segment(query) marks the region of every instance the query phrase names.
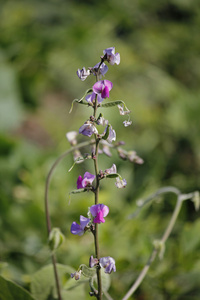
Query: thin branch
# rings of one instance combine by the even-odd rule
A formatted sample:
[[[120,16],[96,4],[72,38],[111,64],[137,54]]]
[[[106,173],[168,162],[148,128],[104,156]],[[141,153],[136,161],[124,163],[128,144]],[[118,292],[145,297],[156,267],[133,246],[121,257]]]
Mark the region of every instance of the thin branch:
[[[182,202],[188,199],[192,198],[194,193],[186,194],[180,194],[180,191],[172,187],[166,187],[157,191],[154,195],[154,196],[162,193],[170,192],[174,192],[177,196],[177,200],[175,208],[171,218],[165,231],[162,237],[159,242],[161,243],[159,244],[164,246],[164,244],[168,238],[171,233],[173,228],[176,221],[182,205]],[[155,259],[157,255],[161,249],[158,247],[154,246],[153,250],[146,264],[136,280],[132,286],[126,294],[122,299],[123,300],[127,300],[134,293],[141,283],[146,275],[150,267],[150,266]],[[152,199],[152,196],[149,196],[145,202],[146,203]]]
[[[94,144],[96,142],[93,140],[85,142],[84,142],[72,147],[57,158],[57,159],[52,166],[47,176],[45,187],[45,209],[46,221],[48,237],[51,231],[51,223],[49,211],[49,205],[48,197],[50,181],[54,171],[61,160],[67,156],[67,155],[75,150],[82,148],[86,146]],[[52,263],[54,271],[54,275],[56,284],[56,286],[58,297],[59,300],[62,300],[61,291],[58,273],[56,265],[56,257],[54,253],[51,254]]]

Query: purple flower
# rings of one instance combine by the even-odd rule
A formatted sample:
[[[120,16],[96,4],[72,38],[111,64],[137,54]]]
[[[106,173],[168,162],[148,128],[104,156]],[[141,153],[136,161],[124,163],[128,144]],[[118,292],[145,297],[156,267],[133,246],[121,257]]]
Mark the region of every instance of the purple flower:
[[[75,280],[79,280],[80,279],[82,270],[78,271],[74,272],[76,273],[71,273],[70,277],[71,275],[71,278],[75,278]]]
[[[104,173],[107,175],[112,174],[116,174],[117,173],[117,169],[115,164],[113,164],[111,168],[105,170]]]
[[[100,74],[104,76],[107,72],[108,70],[108,66],[104,63],[102,63],[99,70]],[[95,76],[97,73],[98,67],[99,69],[100,62],[98,63],[93,67],[93,72]]]
[[[99,262],[99,260],[98,259],[93,257],[92,255],[89,260],[89,267],[92,268],[98,264]]]
[[[85,217],[81,215],[80,218],[80,225],[75,222],[73,222],[71,226],[71,230],[70,230],[72,234],[82,236],[84,233],[86,228],[90,221],[90,219]]]
[[[86,172],[84,175],[83,179],[82,176],[79,176],[77,180],[77,189],[84,188],[88,186],[91,186],[93,181],[94,181],[95,177],[95,175],[90,174],[92,173]]]
[[[104,55],[104,59],[108,61],[111,65],[114,65],[116,63],[118,66],[120,62],[120,54],[118,53],[115,54],[115,47],[111,47],[109,48],[108,48],[104,50],[103,51]]]
[[[111,274],[109,273],[113,272],[111,271],[116,272],[115,260],[111,257],[110,256],[106,257],[100,258],[99,262],[101,267],[105,268],[105,273]]]
[[[96,82],[93,86],[93,92],[96,94],[101,96],[101,98],[109,98],[109,92],[112,88],[113,86],[112,82],[111,82],[108,80],[103,80]]]
[[[82,70],[78,69],[77,74],[79,78],[83,81],[90,75],[90,70],[87,70],[87,72],[84,66]]]
[[[107,138],[107,140],[110,144],[111,143],[116,140],[116,133],[114,129],[113,129],[111,125],[107,125],[104,131],[104,134],[106,134],[108,126],[109,126],[109,134]]]
[[[89,137],[93,136],[91,135],[93,134],[98,134],[98,132],[96,128],[93,123],[92,123],[88,121],[84,123],[79,129],[79,133]]]
[[[117,177],[116,180],[115,184],[117,187],[118,188],[126,188],[124,187],[128,184],[127,183],[125,179],[120,179],[120,177]]]
[[[103,223],[105,222],[104,217],[106,217],[107,216],[109,212],[109,208],[106,205],[102,204],[96,204],[98,205],[94,205],[90,207],[90,211],[93,217],[94,217],[93,222],[95,223],[99,223],[97,224]]]
[[[93,86],[93,92],[92,94],[88,94],[85,98],[88,103],[93,104],[95,101],[96,96],[97,98],[98,103],[101,103],[105,98],[109,98],[109,91],[112,89],[113,85],[109,80],[103,80],[96,82]]]

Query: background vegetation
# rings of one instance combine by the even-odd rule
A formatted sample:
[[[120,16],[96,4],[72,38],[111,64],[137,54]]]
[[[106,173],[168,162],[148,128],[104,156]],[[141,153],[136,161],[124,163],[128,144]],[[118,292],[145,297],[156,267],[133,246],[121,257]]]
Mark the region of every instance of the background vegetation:
[[[88,78],[83,84],[76,75],[77,68],[93,66],[98,62],[103,49],[114,46],[121,55],[121,65],[110,67],[106,78],[112,81],[114,85],[111,95],[111,100],[123,99],[132,112],[133,126],[124,129],[122,122],[124,117],[119,116],[117,109],[101,109],[117,132],[117,138],[126,142],[125,149],[135,149],[145,162],[142,166],[121,161],[115,152],[111,159],[101,156],[100,168],[104,170],[115,162],[121,175],[127,179],[127,188],[121,191],[116,189],[112,180],[102,182],[101,201],[110,207],[110,213],[105,225],[100,228],[101,252],[103,256],[112,255],[116,260],[117,272],[111,275],[112,285],[110,292],[114,299],[121,299],[147,260],[152,247],[153,240],[160,237],[174,208],[175,198],[170,195],[146,209],[135,219],[127,220],[127,216],[136,209],[136,200],[147,196],[163,186],[172,185],[186,193],[199,189],[200,145],[199,133],[200,129],[200,106],[199,102],[200,90],[200,44],[199,39],[200,17],[199,0],[161,0],[157,1],[139,0],[72,1],[66,0],[25,0],[1,0],[0,21],[0,167],[0,228],[1,232],[0,245],[1,275],[17,282],[28,289],[31,276],[41,267],[49,263],[43,201],[45,178],[50,167],[57,156],[70,147],[64,135],[69,131],[78,129],[89,116],[89,108],[75,105],[72,115],[68,113],[73,99],[82,96],[85,90],[93,85],[93,77]],[[167,246],[164,260],[155,262],[143,283],[132,299],[165,300],[185,299],[196,300],[200,298],[200,228],[199,213],[196,213],[192,203],[186,202]],[[59,262],[76,268],[82,263],[88,264],[88,257],[94,253],[92,237],[88,234],[81,238],[71,235],[69,230],[71,223],[79,218],[93,202],[92,195],[73,196],[68,206],[68,193],[75,188],[77,176],[86,170],[92,172],[92,164],[89,160],[84,164],[75,167],[71,173],[67,172],[74,158],[70,157],[60,164],[52,181],[50,195],[50,208],[53,225],[61,228],[66,237],[66,241],[58,253]],[[89,299],[87,286],[85,299]],[[86,138],[80,137],[80,141]]]

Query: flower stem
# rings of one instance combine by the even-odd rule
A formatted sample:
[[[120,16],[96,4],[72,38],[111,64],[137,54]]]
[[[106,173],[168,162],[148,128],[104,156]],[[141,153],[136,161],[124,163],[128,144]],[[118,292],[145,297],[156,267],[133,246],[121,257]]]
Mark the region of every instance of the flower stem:
[[[94,166],[96,178],[95,197],[95,204],[96,206],[99,202],[99,176],[98,161],[98,157],[99,143],[100,141],[96,134],[95,135],[95,149]],[[97,277],[98,293],[96,296],[96,297],[98,300],[102,300],[102,290],[101,273],[101,269],[99,268],[97,268]],[[95,246],[95,250],[96,258],[99,259],[100,259],[99,243],[98,232],[98,225],[96,222],[95,227],[94,242]],[[97,100],[97,94],[95,98],[93,117],[96,118],[97,108],[98,101]],[[96,79],[97,82],[99,78],[97,74]]]
[[[175,188],[171,187],[166,187],[159,190],[153,195],[147,198],[147,200],[143,202],[145,204],[152,200],[153,196],[156,196],[163,193],[171,192],[176,194],[177,196],[177,200],[176,205],[171,218],[166,229],[165,230],[161,239],[160,238],[160,243],[163,244],[165,243],[171,233],[181,209],[182,203],[184,201],[192,198],[193,194],[194,193],[186,194],[181,194],[179,190]],[[154,247],[150,256],[146,264],[136,280],[132,286],[126,294],[122,299],[123,300],[128,300],[133,293],[134,293],[141,283],[146,275],[150,267],[150,266],[155,259],[158,253],[159,253],[159,248]]]
[[[51,231],[51,223],[49,211],[49,201],[48,197],[49,191],[50,181],[54,171],[61,160],[67,156],[67,155],[75,150],[79,149],[88,145],[94,144],[95,142],[95,140],[91,140],[90,142],[84,142],[72,147],[57,158],[57,159],[52,166],[48,174],[46,179],[45,190],[45,208],[46,222],[48,237]],[[56,257],[54,253],[52,253],[51,256],[52,263],[53,267],[55,280],[58,297],[59,300],[62,300],[60,283],[57,269],[56,262]]]

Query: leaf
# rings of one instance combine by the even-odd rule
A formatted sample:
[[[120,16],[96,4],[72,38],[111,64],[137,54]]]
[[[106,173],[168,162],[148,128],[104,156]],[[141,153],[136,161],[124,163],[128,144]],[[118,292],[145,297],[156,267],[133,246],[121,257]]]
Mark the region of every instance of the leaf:
[[[54,276],[53,267],[52,265],[47,265],[35,273],[31,278],[31,291],[36,300],[47,300],[49,296],[53,294],[54,297],[56,298],[57,293],[56,288]],[[65,285],[67,281],[71,279],[69,275],[75,272],[74,267],[58,264],[56,264],[61,285],[61,289],[62,299],[65,300],[75,300],[84,299],[84,286],[82,285],[77,285],[75,289],[68,291],[64,290],[63,286]]]
[[[106,178],[113,178],[122,177],[117,173],[114,173],[106,175]]]
[[[1,276],[0,277],[0,300],[35,300],[27,291],[20,286],[11,281],[6,279]]]
[[[87,101],[83,101],[83,100],[87,94],[93,91],[91,88],[87,90],[86,90],[85,94],[81,97],[83,98],[78,99],[74,99],[72,102],[72,103],[69,113],[71,113],[73,109],[73,105],[75,102],[85,105],[90,105]]]
[[[125,108],[127,108],[124,102],[125,101],[120,100],[116,100],[114,101],[108,102],[100,104],[101,107],[109,107],[116,106],[122,104],[123,104]]]

